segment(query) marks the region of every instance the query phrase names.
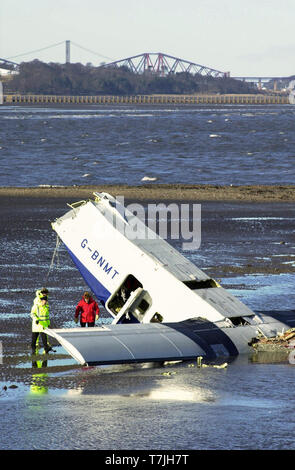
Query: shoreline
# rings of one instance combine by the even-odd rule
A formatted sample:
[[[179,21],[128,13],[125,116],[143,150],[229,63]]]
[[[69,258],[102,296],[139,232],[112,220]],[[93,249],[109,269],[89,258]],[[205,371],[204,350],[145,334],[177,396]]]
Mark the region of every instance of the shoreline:
[[[0,187],[0,198],[10,197],[13,198],[77,198],[92,198],[93,192],[107,192],[114,196],[119,195],[129,199],[140,200],[185,200],[208,201],[258,202],[295,202],[295,185],[255,185],[227,186],[203,184],[146,184],[138,186],[132,186],[120,184],[90,185],[68,186],[46,185],[31,187]]]
[[[157,105],[209,105],[226,105],[230,104],[247,105],[281,105],[290,104],[289,95],[285,96],[276,94],[246,93],[227,93],[223,94],[213,93],[183,94],[156,94],[146,95],[142,94],[134,95],[61,95],[24,94],[12,93],[3,95],[3,104],[7,105],[22,104],[26,105],[39,104],[59,104],[72,105],[70,104],[83,105],[87,104],[96,105]]]

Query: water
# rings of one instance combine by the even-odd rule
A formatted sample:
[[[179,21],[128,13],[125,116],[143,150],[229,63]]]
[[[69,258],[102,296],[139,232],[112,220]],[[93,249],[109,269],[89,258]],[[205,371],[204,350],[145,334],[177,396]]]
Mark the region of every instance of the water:
[[[74,108],[62,107],[0,107],[0,159],[1,165],[0,186],[76,185],[87,184],[121,184],[139,185],[145,176],[156,178],[157,183],[218,184],[293,184],[295,179],[294,125],[295,119],[295,108],[289,105],[275,106],[211,106],[195,107],[159,107],[147,106],[141,107],[121,106],[111,107],[83,106]]]
[[[78,365],[59,346],[44,365],[42,354],[37,363],[30,355],[30,323],[29,312],[36,287],[47,273],[56,240],[47,222],[66,210],[65,201],[54,200],[45,208],[42,200],[24,201],[19,207],[3,200],[0,208],[1,219],[7,221],[1,231],[0,284],[0,382],[0,449],[173,449],[295,449],[294,392],[295,368],[284,358],[260,356],[241,356],[228,364],[227,369],[197,368],[196,362],[160,367],[152,364],[147,367],[137,366],[118,366],[85,368]],[[202,205],[202,242],[199,250],[183,254],[217,279],[235,295],[252,308],[264,311],[295,309],[294,274],[285,259],[294,259],[295,208],[293,204],[262,204],[209,202]],[[60,265],[55,265],[49,277],[48,283],[53,327],[73,327],[74,308],[86,286],[71,261],[63,246],[59,250]],[[101,323],[109,323],[105,310],[101,308]],[[173,240],[175,247],[181,250],[181,241]],[[251,261],[253,272],[246,267]]]
[[[10,449],[174,449],[295,449],[294,393],[295,368],[290,365],[249,363],[240,357],[225,370],[191,368],[187,364],[162,368],[156,367],[144,368],[126,366],[116,370],[102,370],[96,368],[76,372],[77,386],[61,390],[50,387],[54,374],[41,369],[33,374],[31,386],[0,393],[2,431],[0,438],[0,448]],[[175,373],[169,377],[162,374],[168,370]],[[278,386],[283,375],[285,382]]]
[[[3,197],[1,201],[0,268],[0,449],[245,449],[295,449],[294,392],[295,368],[286,360],[263,356],[242,356],[229,363],[227,369],[197,368],[195,363],[170,365],[163,368],[155,365],[83,368],[66,356],[61,348],[44,363],[41,356],[36,363],[30,355],[31,324],[29,314],[35,291],[46,279],[56,241],[49,223],[67,210],[66,199],[18,199],[18,205]],[[22,186],[118,183],[140,184],[143,176],[157,177],[160,183],[267,184],[294,184],[294,112],[292,106],[258,107],[237,106],[205,107],[198,108],[124,107],[54,108],[0,107],[0,186]],[[253,309],[261,311],[294,310],[295,204],[281,203],[209,202],[202,204],[202,240],[200,249],[183,254]],[[86,286],[62,245],[59,250],[59,265],[55,265],[48,279],[53,327],[72,327],[75,306]],[[109,323],[107,313],[101,308],[101,323]],[[172,240],[174,246],[181,251],[182,241]]]

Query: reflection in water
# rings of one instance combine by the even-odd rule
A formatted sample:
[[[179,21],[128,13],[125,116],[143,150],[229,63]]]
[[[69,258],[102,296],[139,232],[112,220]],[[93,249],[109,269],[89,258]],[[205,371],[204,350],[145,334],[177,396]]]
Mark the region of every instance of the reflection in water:
[[[271,351],[258,351],[252,354],[250,358],[250,361],[254,363],[266,364],[277,363],[283,363],[288,361],[289,350],[286,348],[285,350]]]
[[[191,364],[181,363],[169,369],[169,372],[163,372],[163,368],[156,365],[146,368],[141,365],[129,365],[87,368],[85,368],[77,373],[75,387],[65,391],[67,396],[83,395],[95,400],[99,397],[100,401],[106,399],[109,403],[119,401],[134,406],[134,404],[143,401],[156,401],[202,403],[214,402],[218,399],[218,395],[215,390],[214,386],[215,380],[224,375],[224,370],[220,371],[211,367],[208,376],[201,372],[204,369],[196,368],[190,368]]]
[[[35,368],[47,368],[48,363],[47,359],[45,360],[38,360],[32,361],[32,367]]]
[[[210,390],[198,387],[191,389],[179,388],[173,387],[168,387],[164,385],[159,389],[152,390],[148,393],[142,395],[141,393],[128,395],[131,397],[138,397],[145,398],[151,400],[181,401],[184,402],[194,402],[198,403],[203,402],[214,402],[216,399],[214,392]]]
[[[63,389],[54,390],[54,372],[41,361],[35,361],[31,383],[31,390],[24,401],[20,400],[17,407],[12,407],[9,413],[2,413],[1,421],[5,426],[5,434],[0,435],[0,447],[33,449],[39,448],[48,449],[88,449],[132,449],[136,448],[149,449],[154,446],[158,449],[249,449],[273,449],[294,448],[294,436],[295,423],[292,412],[295,405],[291,391],[295,378],[295,368],[288,363],[273,363],[267,365],[249,361],[249,357],[245,355],[239,357],[225,369],[190,367],[186,364],[169,367],[170,376],[163,375],[163,368],[157,367],[145,369],[138,367],[85,368],[57,376],[66,379]]]

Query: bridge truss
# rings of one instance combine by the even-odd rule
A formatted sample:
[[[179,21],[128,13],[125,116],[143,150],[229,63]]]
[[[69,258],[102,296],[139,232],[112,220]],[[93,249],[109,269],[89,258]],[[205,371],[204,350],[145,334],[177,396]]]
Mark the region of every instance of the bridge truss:
[[[214,69],[192,62],[187,61],[179,58],[162,53],[144,53],[102,65],[105,67],[113,67],[115,68],[125,66],[135,73],[140,74],[147,72],[151,72],[160,76],[165,76],[172,73],[185,72],[213,77],[222,77],[229,76],[229,72],[224,72]]]
[[[8,60],[0,58],[0,68],[11,70],[16,70],[18,68],[19,64],[15,62]]]

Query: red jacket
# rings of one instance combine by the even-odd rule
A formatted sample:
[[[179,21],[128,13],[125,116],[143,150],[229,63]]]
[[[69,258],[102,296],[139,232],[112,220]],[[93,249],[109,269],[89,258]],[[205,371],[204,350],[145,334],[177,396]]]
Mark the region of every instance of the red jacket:
[[[95,320],[96,315],[99,315],[99,308],[97,303],[96,303],[92,297],[90,297],[89,302],[89,303],[85,302],[84,298],[81,299],[76,308],[75,315],[76,319],[80,314],[80,321],[84,322],[94,322]]]

